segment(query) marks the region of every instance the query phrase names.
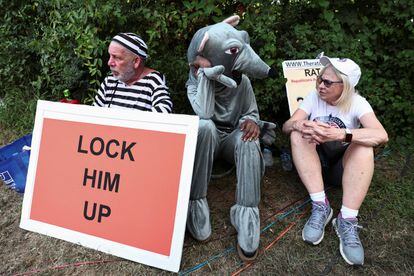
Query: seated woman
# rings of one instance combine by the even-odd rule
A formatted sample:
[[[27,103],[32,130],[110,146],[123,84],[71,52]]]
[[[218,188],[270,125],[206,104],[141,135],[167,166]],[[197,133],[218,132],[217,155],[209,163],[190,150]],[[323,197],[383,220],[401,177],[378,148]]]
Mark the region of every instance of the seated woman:
[[[388,141],[388,136],[384,128],[375,115],[369,103],[355,89],[361,75],[360,67],[353,61],[349,59],[334,59],[324,56],[319,60],[324,66],[319,75],[316,82],[316,91],[310,92],[289,120],[284,123],[283,132],[290,135],[293,161],[300,177],[310,195],[312,202],[312,212],[302,231],[302,237],[305,242],[316,245],[322,241],[325,227],[333,216],[333,211],[324,192],[324,185],[342,185],[343,191],[342,206],[337,218],[332,221],[333,226],[339,238],[341,255],[350,265],[362,265],[364,261],[364,250],[358,235],[358,222],[357,217],[359,209],[366,195],[372,179],[374,168],[374,157],[373,148]]]

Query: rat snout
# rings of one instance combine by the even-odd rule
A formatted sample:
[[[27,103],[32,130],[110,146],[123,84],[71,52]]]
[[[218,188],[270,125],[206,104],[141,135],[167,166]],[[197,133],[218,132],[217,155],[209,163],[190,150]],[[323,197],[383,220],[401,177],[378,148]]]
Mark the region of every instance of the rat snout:
[[[271,69],[256,53],[248,44],[245,44],[242,50],[239,54],[235,61],[232,69],[246,74],[251,77],[261,79],[270,76],[269,74],[274,74],[274,70]]]

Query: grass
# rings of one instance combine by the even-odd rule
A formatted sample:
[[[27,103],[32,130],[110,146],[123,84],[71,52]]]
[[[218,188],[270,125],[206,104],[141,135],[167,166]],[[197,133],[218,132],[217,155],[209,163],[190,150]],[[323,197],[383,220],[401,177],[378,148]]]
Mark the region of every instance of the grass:
[[[247,268],[240,261],[234,249],[236,242],[235,232],[229,221],[229,209],[234,204],[235,180],[234,174],[212,181],[209,192],[213,233],[210,241],[206,243],[199,243],[186,235],[180,273],[197,275],[210,273],[216,275],[231,274],[245,268],[241,274],[324,275],[397,275],[414,275],[414,240],[413,236],[414,218],[412,203],[414,199],[414,177],[411,158],[414,151],[412,147],[401,149],[395,146],[389,155],[383,156],[376,161],[376,169],[371,187],[360,211],[360,220],[364,228],[360,234],[365,250],[365,265],[361,267],[354,267],[347,265],[340,255],[338,248],[338,240],[331,226],[327,227],[323,242],[316,247],[303,243],[301,236],[301,231],[309,213],[309,204],[304,204],[303,208],[298,208],[306,199],[307,194],[295,171],[284,173],[276,157],[274,166],[267,170],[262,185],[262,198],[260,206],[262,227],[261,250],[274,243],[262,253],[254,264]],[[114,275],[171,274],[171,273],[129,261],[57,239],[19,229],[22,196],[0,185],[0,275],[84,275],[97,274]],[[326,191],[336,214],[341,205],[341,189],[335,188]]]

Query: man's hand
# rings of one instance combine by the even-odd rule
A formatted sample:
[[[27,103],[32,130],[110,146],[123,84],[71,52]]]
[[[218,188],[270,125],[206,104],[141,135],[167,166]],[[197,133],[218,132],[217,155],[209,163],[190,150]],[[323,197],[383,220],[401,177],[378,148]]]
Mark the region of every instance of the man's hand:
[[[201,68],[207,68],[211,67],[211,62],[207,59],[203,57],[198,55],[195,60],[191,65],[193,66],[195,71],[194,70],[194,75],[197,76],[198,74],[198,69]]]
[[[244,141],[251,141],[255,140],[259,137],[260,133],[260,129],[258,125],[252,120],[251,119],[247,119],[241,123],[240,128],[240,129],[243,133],[242,137],[240,138]]]

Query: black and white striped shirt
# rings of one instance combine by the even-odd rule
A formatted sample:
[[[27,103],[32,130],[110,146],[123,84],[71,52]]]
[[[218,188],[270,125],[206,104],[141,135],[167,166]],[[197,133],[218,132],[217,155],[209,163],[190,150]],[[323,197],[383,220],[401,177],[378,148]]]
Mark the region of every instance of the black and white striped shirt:
[[[164,75],[157,71],[153,71],[133,84],[128,86],[124,83],[111,76],[106,77],[96,94],[93,106],[97,106],[115,108],[130,108],[145,111],[150,111],[168,113],[172,113],[172,102],[169,93],[168,88],[165,83],[165,79]]]

